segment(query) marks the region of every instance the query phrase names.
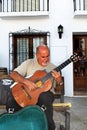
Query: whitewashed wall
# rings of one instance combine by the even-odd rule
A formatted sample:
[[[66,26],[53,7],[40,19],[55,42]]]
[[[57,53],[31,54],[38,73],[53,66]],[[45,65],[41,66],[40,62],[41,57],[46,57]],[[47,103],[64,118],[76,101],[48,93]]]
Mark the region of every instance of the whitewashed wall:
[[[0,67],[7,67],[8,69],[9,63],[9,32],[20,31],[18,30],[26,29],[30,26],[33,29],[45,31],[49,31],[50,33],[50,44],[51,56],[51,60],[54,64],[58,65],[60,64],[69,58],[72,54],[73,47],[73,43],[72,38],[73,32],[86,32],[87,30],[87,17],[83,17],[79,18],[74,17],[73,8],[73,0],[49,0],[50,3],[49,16],[45,16],[29,17],[23,17],[17,18],[19,17],[11,18],[13,17],[4,19],[0,18]],[[65,78],[65,95],[68,96],[73,96],[73,65],[72,63],[62,70],[62,73]],[[61,24],[62,24],[64,28],[64,32],[61,39],[60,40],[57,32],[57,27]]]

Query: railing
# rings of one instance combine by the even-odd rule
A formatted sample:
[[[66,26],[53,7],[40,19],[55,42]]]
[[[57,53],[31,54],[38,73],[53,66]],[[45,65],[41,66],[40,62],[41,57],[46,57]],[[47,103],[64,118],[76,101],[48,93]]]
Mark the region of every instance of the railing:
[[[74,6],[74,11],[87,11],[87,0],[73,0]]]
[[[0,6],[1,4],[0,8],[1,7],[0,11],[1,9],[1,12],[23,12],[38,11],[49,11],[49,0],[0,0]]]

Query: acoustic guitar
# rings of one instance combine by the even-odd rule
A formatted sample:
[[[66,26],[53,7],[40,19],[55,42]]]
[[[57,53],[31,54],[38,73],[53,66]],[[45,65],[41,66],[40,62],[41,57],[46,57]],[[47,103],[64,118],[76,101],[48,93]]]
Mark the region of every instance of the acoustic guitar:
[[[39,106],[35,105],[30,105],[32,106],[28,106],[14,113],[5,113],[0,115],[0,130],[48,130],[48,125],[45,113],[44,112]]]
[[[26,85],[21,83],[17,83],[15,82],[12,86],[11,91],[12,89],[12,94],[17,103],[22,107],[24,107],[30,105],[35,105],[37,103],[39,95],[43,92],[47,91],[51,89],[51,85],[49,83],[49,85],[45,83],[52,77],[51,70],[51,72],[48,73],[44,71],[40,70],[37,71],[29,78],[28,79],[35,83],[37,86],[38,87],[32,90],[30,90],[28,86],[24,86]],[[72,62],[77,62],[79,59],[79,57],[77,53],[76,53],[73,55],[67,60],[57,67],[53,69],[57,71],[58,73],[58,71],[62,71],[60,70],[62,69]]]

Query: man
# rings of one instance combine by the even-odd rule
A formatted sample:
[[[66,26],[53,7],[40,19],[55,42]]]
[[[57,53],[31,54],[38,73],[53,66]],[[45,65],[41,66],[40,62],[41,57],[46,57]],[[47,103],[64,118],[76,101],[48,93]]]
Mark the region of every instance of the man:
[[[50,53],[49,48],[45,45],[39,45],[36,49],[36,58],[34,59],[29,59],[23,62],[21,65],[14,69],[14,70],[10,75],[10,76],[14,81],[24,84],[29,87],[30,91],[34,90],[37,86],[35,83],[30,80],[28,79],[30,78],[26,78],[24,77],[31,76],[37,71],[40,70],[44,71],[49,72],[52,70],[52,77],[54,77],[54,78],[58,83],[62,82],[62,79],[60,73],[53,70],[55,67],[54,65],[50,63]],[[37,106],[38,104],[41,108],[44,105],[46,108],[45,113],[47,118],[48,124],[48,126],[49,130],[55,130],[55,124],[53,120],[53,109],[52,104],[54,100],[54,95],[51,90],[47,90],[49,91],[43,92],[41,93],[38,99]],[[11,95],[10,93],[8,96],[7,107],[7,109],[12,108],[14,108],[16,112],[17,111],[22,108],[20,106],[20,104],[19,106]],[[44,84],[49,85],[50,89],[52,86],[52,80],[54,79],[50,78],[48,80],[47,78],[47,82],[46,80]]]

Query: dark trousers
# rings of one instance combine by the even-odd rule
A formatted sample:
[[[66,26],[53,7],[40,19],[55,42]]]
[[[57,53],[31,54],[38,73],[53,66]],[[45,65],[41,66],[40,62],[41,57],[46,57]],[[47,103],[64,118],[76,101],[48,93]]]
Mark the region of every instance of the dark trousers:
[[[55,124],[53,120],[53,109],[52,104],[54,100],[54,96],[52,92],[48,91],[49,92],[44,92],[40,94],[37,105],[39,105],[41,108],[42,106],[46,107],[46,110],[44,111],[46,115],[48,123],[48,126],[49,130],[55,130]],[[13,97],[11,93],[10,87],[8,86],[2,86],[4,85],[0,86],[0,104],[2,104],[6,105],[6,108],[8,112],[9,108],[13,109],[14,107],[14,112],[15,112],[21,109],[21,108],[16,102]]]
[[[38,98],[38,103],[36,103],[40,106],[41,106],[45,105],[46,107],[45,113],[47,118],[48,124],[48,126],[49,130],[55,130],[55,124],[53,118],[53,109],[52,104],[54,100],[54,96],[52,92],[48,91],[48,92],[41,93],[39,99]]]
[[[9,108],[14,108],[14,111],[17,111],[21,109],[21,108],[16,102],[13,97],[11,93],[10,86],[12,85],[3,85],[0,80],[0,105],[6,105],[7,112]]]

